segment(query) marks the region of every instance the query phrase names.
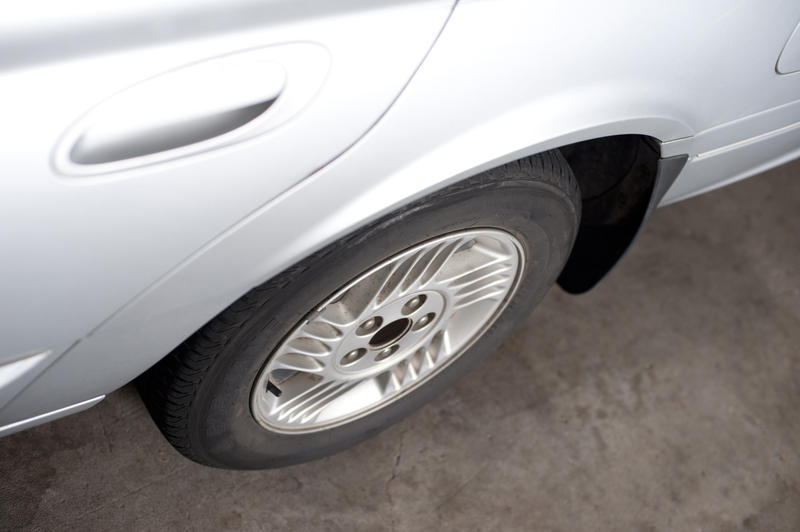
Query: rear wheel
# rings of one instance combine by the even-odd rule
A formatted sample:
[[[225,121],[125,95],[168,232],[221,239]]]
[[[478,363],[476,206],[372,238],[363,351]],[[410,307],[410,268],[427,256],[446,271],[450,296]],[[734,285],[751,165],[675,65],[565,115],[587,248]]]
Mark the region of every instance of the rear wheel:
[[[568,257],[579,223],[580,197],[572,174],[559,152],[548,152],[499,167],[432,194],[369,225],[313,255],[242,297],[147,373],[140,386],[151,413],[168,440],[189,458],[215,467],[260,468],[287,465],[330,454],[371,436],[420,407],[492,352],[528,314],[555,281]]]

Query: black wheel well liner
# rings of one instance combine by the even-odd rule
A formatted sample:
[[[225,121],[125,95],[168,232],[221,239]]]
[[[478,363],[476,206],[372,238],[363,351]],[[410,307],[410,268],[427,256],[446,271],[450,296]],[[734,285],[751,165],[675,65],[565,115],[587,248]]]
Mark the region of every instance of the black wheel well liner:
[[[654,210],[689,158],[685,155],[662,158],[660,141],[641,135],[619,135],[589,140],[561,147],[560,150],[571,167],[580,186],[583,206],[580,228],[570,257],[558,280],[559,285],[569,293],[583,293],[592,288],[610,272],[632,243],[649,214]]]

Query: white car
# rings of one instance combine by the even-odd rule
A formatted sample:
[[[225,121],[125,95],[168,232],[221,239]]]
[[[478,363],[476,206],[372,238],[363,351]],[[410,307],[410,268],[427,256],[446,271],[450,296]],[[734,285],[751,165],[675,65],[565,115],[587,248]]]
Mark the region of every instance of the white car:
[[[276,467],[327,455],[367,438],[419,407],[493,352],[556,282],[569,293],[585,292],[610,271],[654,208],[751,175],[800,155],[800,2],[789,1],[385,0],[300,1],[296,0],[72,0],[32,0],[7,6],[0,22],[0,131],[2,166],[0,198],[0,434],[7,434],[90,407],[134,378],[157,425],[179,452],[200,463],[227,468]]]

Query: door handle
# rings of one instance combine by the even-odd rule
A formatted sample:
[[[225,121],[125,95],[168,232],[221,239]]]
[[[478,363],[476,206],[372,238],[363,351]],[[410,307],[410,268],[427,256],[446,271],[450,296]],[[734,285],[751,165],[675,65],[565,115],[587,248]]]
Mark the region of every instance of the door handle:
[[[201,142],[230,132],[250,122],[265,112],[279,96],[285,81],[284,69],[277,63],[268,61],[254,61],[245,53],[206,61],[178,69],[142,82],[114,96],[99,106],[71,149],[69,158],[75,163],[85,165],[108,163],[162,152]]]
[[[158,116],[153,116],[151,122],[131,124],[126,122],[117,122],[95,126],[82,135],[71,151],[71,160],[76,163],[86,165],[108,163],[162,152],[193,144],[216,137],[234,130],[258,117],[270,107],[274,100],[273,99],[236,109],[208,114],[202,116],[169,122],[158,120]]]
[[[287,121],[310,101],[322,85],[329,65],[329,55],[323,47],[309,43],[296,43],[241,52],[199,62],[152,77],[117,93],[99,104],[69,129],[55,150],[54,164],[60,173],[68,175],[93,175],[156,163],[234,144],[270,130]]]

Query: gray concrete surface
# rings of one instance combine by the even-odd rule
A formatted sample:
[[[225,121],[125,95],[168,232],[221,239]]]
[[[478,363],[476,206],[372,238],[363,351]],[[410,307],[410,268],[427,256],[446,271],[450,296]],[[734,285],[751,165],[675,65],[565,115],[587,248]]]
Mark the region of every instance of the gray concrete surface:
[[[800,161],[745,182],[659,210],[623,264],[595,292],[576,298],[554,289],[525,325],[492,359],[429,406],[375,438],[336,456],[283,470],[241,473],[210,469],[186,461],[166,444],[150,421],[135,391],[127,386],[87,412],[0,440],[0,526],[11,529],[400,530],[620,530],[735,531],[800,530],[800,185]]]

